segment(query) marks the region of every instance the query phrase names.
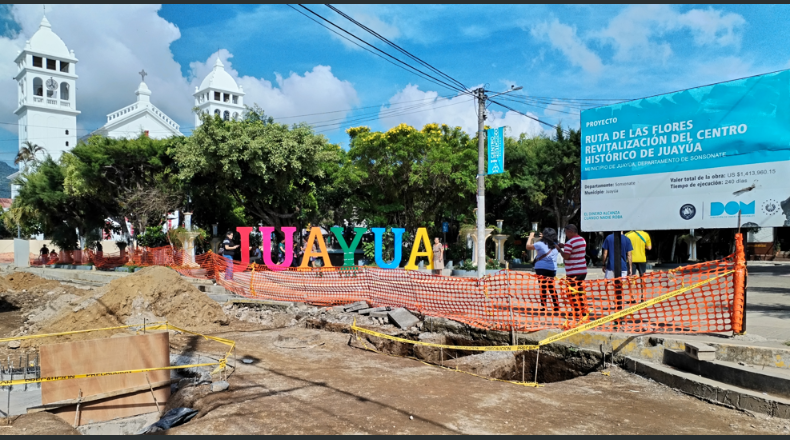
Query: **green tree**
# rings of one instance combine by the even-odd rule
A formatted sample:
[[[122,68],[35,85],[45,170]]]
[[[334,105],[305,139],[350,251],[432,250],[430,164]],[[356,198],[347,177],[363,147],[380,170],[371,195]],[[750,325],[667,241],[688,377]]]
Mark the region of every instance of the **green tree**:
[[[164,213],[181,207],[184,196],[176,176],[176,164],[168,154],[168,149],[184,140],[179,137],[162,140],[152,139],[142,134],[134,139],[116,139],[98,136],[93,136],[64,155],[62,160],[65,166],[65,190],[71,196],[91,198],[105,218],[111,218],[121,225],[121,231],[128,236],[125,218],[129,220],[138,232],[145,231],[148,226],[161,224]]]
[[[307,220],[318,215],[319,192],[331,182],[323,163],[339,161],[341,147],[329,143],[324,136],[315,134],[308,125],[295,125],[291,127],[276,123],[265,123],[259,118],[245,119],[241,121],[224,121],[219,117],[203,114],[201,118],[202,124],[183,142],[175,144],[171,150],[173,156],[179,165],[179,177],[192,187],[201,186],[206,194],[214,190],[228,195],[253,218],[268,225],[278,226]]]
[[[19,193],[12,205],[13,223],[27,226],[38,225],[38,231],[50,237],[57,246],[65,250],[75,250],[84,240],[87,232],[104,227],[104,218],[99,207],[91,197],[68,194],[64,189],[64,168],[47,156],[34,170],[24,174],[14,182],[19,186]]]
[[[526,144],[527,151],[527,165],[525,175],[518,182],[519,187],[527,194],[532,204],[551,214],[554,220],[559,233],[579,211],[580,207],[581,175],[581,161],[580,157],[581,143],[581,130],[564,130],[558,126],[554,137],[550,139],[544,138],[527,139],[522,137],[519,141]]]
[[[40,153],[47,154],[46,149],[43,147],[33,143],[29,141],[24,141],[21,146],[19,151],[14,160],[14,164],[18,165],[21,163],[25,166],[30,163],[38,163],[38,159],[37,155]]]
[[[418,227],[429,227],[436,234],[443,220],[462,220],[471,213],[476,189],[477,145],[460,127],[451,128],[445,125],[429,124],[418,130],[404,123],[384,133],[371,131],[366,126],[348,129],[351,140],[346,168],[343,175],[352,178],[354,189],[348,201],[356,210],[356,216],[367,221],[371,225],[404,227],[413,234]]]

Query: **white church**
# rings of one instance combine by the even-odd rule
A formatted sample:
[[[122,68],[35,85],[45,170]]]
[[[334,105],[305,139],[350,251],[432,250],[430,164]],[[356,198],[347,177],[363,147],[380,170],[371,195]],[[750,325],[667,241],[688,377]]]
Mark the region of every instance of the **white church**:
[[[52,31],[49,21],[44,16],[39,27],[16,58],[18,72],[14,79],[18,82],[18,107],[14,112],[18,118],[19,140],[20,151],[25,141],[44,147],[47,153],[55,160],[77,144],[77,117],[80,113],[77,106],[76,85],[78,78],[76,67],[78,61],[73,50],[69,50],[60,37]],[[91,133],[114,138],[134,138],[142,134],[157,139],[183,135],[176,122],[153,104],[152,92],[145,83],[146,72],[141,70],[142,80],[134,93],[136,97],[132,103],[108,114],[106,124]],[[244,111],[243,90],[226,70],[218,58],[212,70],[194,91],[194,104],[201,112],[218,115],[226,120],[240,118]],[[200,126],[200,118],[195,115],[195,126]]]

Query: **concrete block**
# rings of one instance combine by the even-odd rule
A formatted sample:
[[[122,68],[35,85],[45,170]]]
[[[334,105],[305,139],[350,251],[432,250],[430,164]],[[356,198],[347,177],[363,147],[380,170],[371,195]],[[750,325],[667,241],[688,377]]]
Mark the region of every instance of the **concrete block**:
[[[404,308],[399,308],[392,311],[388,312],[388,316],[391,322],[401,328],[406,329],[416,325],[421,321]]]
[[[685,342],[685,353],[694,359],[708,361],[712,361],[716,359],[716,349],[709,345],[697,342]]]
[[[717,395],[717,401],[724,404],[730,405],[737,408],[739,407],[739,403],[740,393],[733,390],[727,389],[720,389]]]
[[[376,318],[383,318],[387,319],[388,317],[388,311],[378,311],[376,312],[372,312],[368,315],[371,317]]]
[[[359,310],[368,309],[369,305],[364,301],[359,301],[346,306],[345,307],[344,311],[347,312],[354,312]]]
[[[776,401],[776,406],[774,410],[773,416],[779,418],[790,419],[790,404],[781,403]]]
[[[772,402],[766,399],[742,393],[739,397],[739,403],[738,407],[741,409],[751,411],[757,413],[768,414],[772,414]]]
[[[375,308],[371,308],[359,310],[357,312],[361,315],[367,315],[372,313],[373,312],[385,312],[387,311],[387,307],[377,307]]]

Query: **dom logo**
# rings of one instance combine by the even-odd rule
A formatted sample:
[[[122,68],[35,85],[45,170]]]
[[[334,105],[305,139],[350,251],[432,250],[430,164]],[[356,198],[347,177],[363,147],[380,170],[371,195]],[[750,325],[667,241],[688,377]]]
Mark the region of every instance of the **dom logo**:
[[[763,203],[762,208],[762,212],[766,215],[772,215],[778,212],[780,207],[780,203],[777,200],[769,199]]]
[[[755,215],[755,202],[748,203],[731,201],[725,204],[720,202],[712,202],[710,208],[710,216],[713,217],[725,215],[736,216],[740,210],[742,215]]]
[[[694,217],[696,213],[696,209],[694,205],[690,204],[684,204],[680,209],[679,213],[681,218],[685,220],[689,220],[693,218]]]

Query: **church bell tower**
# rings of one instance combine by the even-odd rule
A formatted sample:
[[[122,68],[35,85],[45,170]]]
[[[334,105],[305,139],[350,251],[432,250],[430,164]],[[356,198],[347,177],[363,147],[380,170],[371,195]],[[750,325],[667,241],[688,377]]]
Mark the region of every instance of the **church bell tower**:
[[[26,141],[44,148],[53,159],[58,160],[62,153],[74,147],[77,141],[76,120],[78,113],[76,102],[76,76],[75,66],[78,61],[74,54],[52,30],[48,19],[44,16],[39,28],[15,59],[18,69],[15,79],[18,83],[18,106],[14,113],[18,116],[19,144],[20,151]]]

